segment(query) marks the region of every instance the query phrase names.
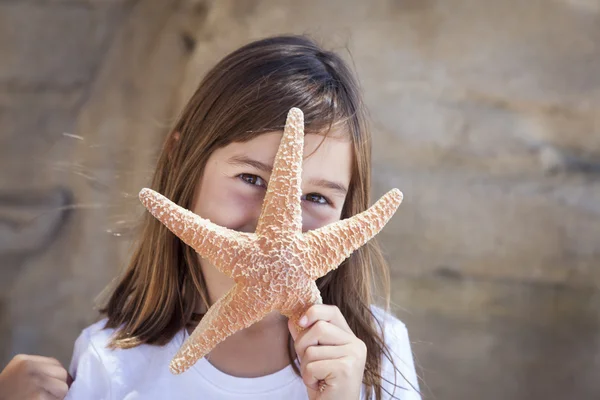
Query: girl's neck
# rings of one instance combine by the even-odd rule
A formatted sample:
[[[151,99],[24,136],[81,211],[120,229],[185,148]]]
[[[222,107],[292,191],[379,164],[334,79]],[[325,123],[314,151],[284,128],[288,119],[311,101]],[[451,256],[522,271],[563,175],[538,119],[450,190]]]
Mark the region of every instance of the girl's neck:
[[[222,372],[233,376],[250,378],[268,375],[276,372],[288,366],[290,362],[288,354],[289,339],[289,333],[287,325],[287,319],[277,313],[272,313],[261,321],[246,329],[237,332],[215,347],[206,357],[211,364]],[[188,328],[188,333],[192,332],[193,328]]]

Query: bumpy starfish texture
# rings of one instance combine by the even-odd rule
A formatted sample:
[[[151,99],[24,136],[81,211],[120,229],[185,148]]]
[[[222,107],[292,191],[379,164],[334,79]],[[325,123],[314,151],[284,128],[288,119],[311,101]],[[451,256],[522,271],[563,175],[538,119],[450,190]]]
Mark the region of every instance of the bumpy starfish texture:
[[[380,231],[395,212],[402,200],[402,193],[396,189],[391,190],[369,209],[357,215],[303,234],[302,229],[301,190],[301,172],[304,142],[304,125],[302,111],[293,107],[288,115],[284,132],[275,160],[255,233],[242,233],[219,226],[177,205],[158,193],[149,189],[142,189],[139,197],[147,209],[170,230],[221,271],[233,279],[235,284],[228,293],[211,306],[198,325],[171,361],[170,368],[173,373],[182,373],[207,354],[219,343],[237,331],[244,329],[259,321],[269,313],[276,310],[296,323],[309,307],[323,302],[315,280],[336,268],[357,249],[363,245]]]

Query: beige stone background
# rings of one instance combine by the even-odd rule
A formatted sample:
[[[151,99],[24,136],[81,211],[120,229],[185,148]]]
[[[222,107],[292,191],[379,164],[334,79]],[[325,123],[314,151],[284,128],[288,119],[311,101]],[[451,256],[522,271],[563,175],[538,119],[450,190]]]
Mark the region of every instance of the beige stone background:
[[[135,220],[141,212],[135,193],[148,182],[157,150],[173,117],[204,73],[221,57],[249,40],[277,33],[308,33],[353,61],[361,80],[375,129],[374,196],[393,186],[403,189],[406,201],[381,236],[392,267],[394,309],[410,328],[425,399],[600,399],[600,38],[600,0],[381,0],[282,1],[50,0],[0,0],[0,366],[19,351],[54,356],[68,364],[77,333],[96,318],[92,301],[125,263]]]

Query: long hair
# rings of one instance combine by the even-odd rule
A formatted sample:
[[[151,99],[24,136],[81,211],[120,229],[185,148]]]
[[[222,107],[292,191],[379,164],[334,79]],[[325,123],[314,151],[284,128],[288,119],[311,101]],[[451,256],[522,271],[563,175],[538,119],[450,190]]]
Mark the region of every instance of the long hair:
[[[323,50],[314,41],[302,36],[279,36],[250,43],[227,56],[209,71],[183,110],[166,141],[160,154],[151,187],[181,206],[189,209],[192,205],[195,191],[209,157],[215,150],[231,143],[247,141],[265,132],[282,130],[290,107],[298,107],[304,112],[306,133],[328,132],[333,125],[343,124],[349,134],[353,149],[351,181],[341,218],[347,218],[363,211],[370,205],[371,137],[358,84],[345,62],[335,53]],[[176,333],[193,322],[193,313],[198,306],[208,308],[208,297],[197,254],[148,213],[145,213],[140,236],[129,264],[102,311],[108,316],[107,327],[118,329],[110,345],[117,348],[130,348],[144,343],[162,345],[170,341]],[[340,267],[317,281],[324,303],[338,306],[353,332],[366,344],[367,354],[364,381],[369,393],[373,389],[378,400],[382,395],[382,355],[386,355],[393,363],[371,310],[375,291],[382,294],[385,309],[389,304],[389,277],[388,268],[375,240],[355,251]],[[180,136],[176,142],[173,138],[175,131]]]

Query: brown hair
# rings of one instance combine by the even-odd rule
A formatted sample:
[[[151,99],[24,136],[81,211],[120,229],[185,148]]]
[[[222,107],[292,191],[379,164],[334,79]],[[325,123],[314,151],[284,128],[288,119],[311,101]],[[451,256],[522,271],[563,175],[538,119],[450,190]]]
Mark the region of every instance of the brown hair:
[[[365,210],[370,204],[371,138],[358,85],[346,63],[335,53],[324,51],[310,39],[302,36],[280,36],[253,42],[230,54],[209,71],[184,109],[172,131],[181,135],[175,145],[171,134],[167,139],[159,158],[151,187],[185,208],[191,208],[195,191],[208,159],[215,150],[233,142],[246,141],[264,132],[282,130],[290,107],[298,107],[304,112],[306,133],[329,131],[333,124],[345,123],[353,144],[353,164],[350,186],[341,217],[346,218]],[[191,323],[198,305],[208,306],[208,298],[197,254],[147,212],[143,221],[142,232],[128,267],[102,311],[108,315],[107,327],[119,329],[110,345],[120,348],[129,348],[144,343],[162,345],[170,341],[176,333]],[[364,381],[368,389],[375,389],[377,400],[382,397],[381,354],[386,355],[393,362],[375,323],[371,309],[374,289],[383,294],[386,310],[389,303],[389,281],[388,268],[374,239],[358,250],[338,268],[318,281],[324,303],[338,306],[354,333],[366,344],[367,354]]]

